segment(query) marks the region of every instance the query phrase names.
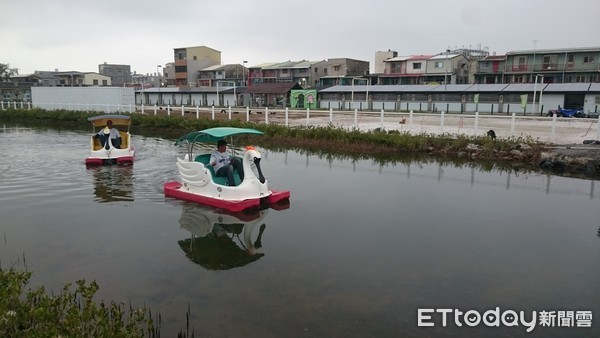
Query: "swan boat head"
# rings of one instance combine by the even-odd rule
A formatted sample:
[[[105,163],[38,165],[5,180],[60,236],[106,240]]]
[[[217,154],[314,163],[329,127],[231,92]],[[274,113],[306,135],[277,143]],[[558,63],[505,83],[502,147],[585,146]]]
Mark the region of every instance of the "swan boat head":
[[[245,176],[244,177],[244,181],[247,180],[257,179],[261,184],[265,184],[266,180],[262,172],[261,165],[260,167],[261,156],[254,146],[246,146],[243,156],[243,163]]]

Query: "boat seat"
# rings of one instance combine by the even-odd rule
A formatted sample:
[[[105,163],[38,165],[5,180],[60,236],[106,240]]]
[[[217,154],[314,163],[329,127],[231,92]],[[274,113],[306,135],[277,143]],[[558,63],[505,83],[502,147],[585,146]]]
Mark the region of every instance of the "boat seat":
[[[102,146],[99,138],[92,138],[93,146],[93,150],[96,151],[102,149]]]
[[[119,131],[121,139],[121,142],[120,149],[127,149],[129,146],[128,142],[129,138],[128,132],[124,131]]]
[[[221,185],[227,185],[227,179],[226,177],[222,177],[216,176],[216,175],[213,168],[209,163],[211,155],[212,154],[203,154],[196,156],[194,160],[197,162],[203,163],[206,168],[208,168],[214,183]],[[236,186],[240,184],[241,180],[237,171],[234,171],[233,175]],[[241,158],[238,159],[242,160]]]

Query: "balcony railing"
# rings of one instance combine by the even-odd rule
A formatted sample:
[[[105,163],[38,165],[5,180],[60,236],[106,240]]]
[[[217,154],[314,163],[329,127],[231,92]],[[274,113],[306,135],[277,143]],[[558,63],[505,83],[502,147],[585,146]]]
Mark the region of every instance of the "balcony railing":
[[[523,73],[566,72],[600,72],[599,64],[594,63],[573,65],[572,63],[563,64],[551,63],[546,63],[544,64],[539,64],[534,66],[528,65],[506,65],[503,67],[494,68],[490,67],[478,67],[477,73],[483,74]]]

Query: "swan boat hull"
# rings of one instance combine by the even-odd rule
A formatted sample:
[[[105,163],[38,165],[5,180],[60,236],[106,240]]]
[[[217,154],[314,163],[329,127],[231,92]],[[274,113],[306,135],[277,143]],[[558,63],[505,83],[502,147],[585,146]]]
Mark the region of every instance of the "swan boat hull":
[[[229,200],[205,196],[188,192],[182,189],[182,184],[179,182],[173,181],[171,182],[166,182],[164,186],[164,192],[165,196],[171,197],[210,206],[217,208],[234,212],[242,211],[247,209],[258,208],[266,204],[270,205],[274,205],[284,200],[289,199],[290,195],[290,191],[283,191],[269,190],[270,195],[260,198],[255,198],[240,200]]]
[[[129,165],[133,164],[134,160],[134,151],[129,151],[128,155],[122,156],[113,157],[109,156],[99,156],[95,157],[91,156],[85,159],[85,164],[90,166],[97,165],[111,165],[115,164],[119,165],[123,164],[124,165]]]

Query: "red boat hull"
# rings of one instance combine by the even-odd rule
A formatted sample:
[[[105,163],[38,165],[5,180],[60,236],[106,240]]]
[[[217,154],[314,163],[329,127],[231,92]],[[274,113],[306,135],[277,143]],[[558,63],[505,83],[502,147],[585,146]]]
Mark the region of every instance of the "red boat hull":
[[[189,193],[178,190],[181,186],[181,182],[168,182],[164,184],[164,192],[165,196],[171,197],[214,207],[234,212],[252,208],[257,208],[261,206],[261,198],[243,200],[241,201],[231,201],[207,197]],[[275,191],[273,190],[271,195],[266,198],[263,202],[266,202],[270,205],[275,204],[286,199],[289,199],[290,193],[289,191]]]
[[[121,157],[108,159],[96,158],[86,158],[85,160],[85,164],[88,165],[94,165],[115,164],[131,164],[135,161],[133,156],[123,156]]]

